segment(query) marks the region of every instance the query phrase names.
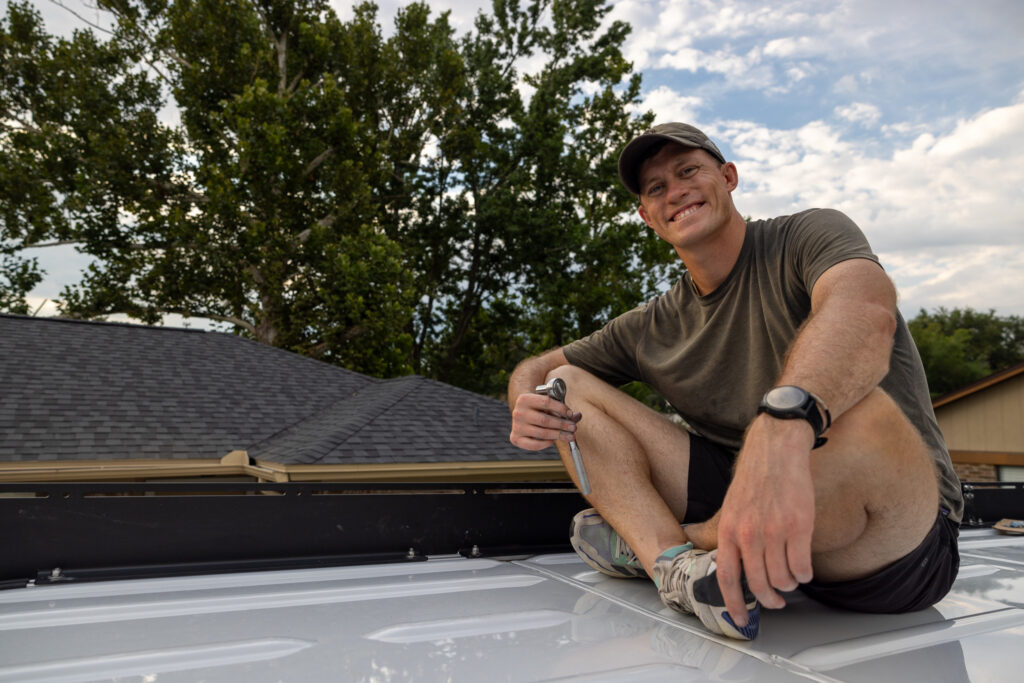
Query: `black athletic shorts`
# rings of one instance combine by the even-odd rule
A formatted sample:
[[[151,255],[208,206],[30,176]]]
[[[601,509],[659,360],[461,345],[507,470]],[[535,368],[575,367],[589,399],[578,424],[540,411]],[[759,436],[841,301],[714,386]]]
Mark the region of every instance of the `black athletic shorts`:
[[[910,612],[926,608],[941,600],[950,590],[959,568],[958,535],[960,526],[948,518],[949,510],[940,508],[934,525],[920,545],[907,555],[870,576],[855,580],[835,582],[812,581],[799,587],[806,595],[824,604],[861,612],[890,613]],[[690,434],[690,462],[688,478],[688,506],[684,523],[703,521],[711,517],[720,507],[731,479],[736,453],[706,439]]]

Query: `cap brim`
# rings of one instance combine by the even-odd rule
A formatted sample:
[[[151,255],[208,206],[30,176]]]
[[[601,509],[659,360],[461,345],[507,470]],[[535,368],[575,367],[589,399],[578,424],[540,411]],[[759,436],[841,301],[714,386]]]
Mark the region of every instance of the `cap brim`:
[[[643,160],[647,158],[650,148],[660,142],[665,141],[683,144],[677,137],[658,133],[647,133],[632,140],[621,152],[618,162],[618,170],[620,181],[629,191],[638,196],[641,194],[639,187],[639,170]],[[697,145],[692,145],[693,148],[701,148]]]

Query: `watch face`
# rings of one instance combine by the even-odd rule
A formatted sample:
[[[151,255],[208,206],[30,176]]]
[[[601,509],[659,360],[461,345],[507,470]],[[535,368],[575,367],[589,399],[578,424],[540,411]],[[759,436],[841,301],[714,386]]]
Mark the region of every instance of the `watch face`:
[[[773,389],[765,397],[767,402],[775,409],[787,410],[799,408],[806,400],[807,396],[806,392],[799,388],[794,386],[782,386]]]

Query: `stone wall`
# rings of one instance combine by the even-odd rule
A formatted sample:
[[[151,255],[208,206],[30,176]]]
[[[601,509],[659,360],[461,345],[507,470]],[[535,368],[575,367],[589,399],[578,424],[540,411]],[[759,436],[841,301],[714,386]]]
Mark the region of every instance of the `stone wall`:
[[[998,473],[996,465],[984,464],[976,464],[954,463],[954,468],[958,477],[962,482],[966,481],[975,482],[993,482],[998,481]]]

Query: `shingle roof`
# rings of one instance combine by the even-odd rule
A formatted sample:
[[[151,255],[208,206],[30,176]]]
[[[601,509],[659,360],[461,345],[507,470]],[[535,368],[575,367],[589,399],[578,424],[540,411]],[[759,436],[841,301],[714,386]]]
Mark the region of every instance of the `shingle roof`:
[[[420,377],[380,380],[225,333],[114,323],[99,323],[0,314],[0,461],[161,458],[219,458],[233,450],[248,450],[253,457],[284,463],[346,463],[555,458],[553,450],[531,455],[508,444],[509,415],[501,402]]]
[[[251,457],[289,464],[311,464],[468,461],[480,460],[482,453],[488,453],[488,459],[509,460],[525,459],[526,454],[507,442],[510,425],[507,408],[501,402],[418,376],[410,376],[366,386],[351,398],[339,402],[248,449]]]

